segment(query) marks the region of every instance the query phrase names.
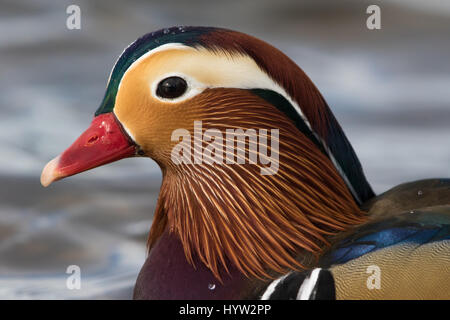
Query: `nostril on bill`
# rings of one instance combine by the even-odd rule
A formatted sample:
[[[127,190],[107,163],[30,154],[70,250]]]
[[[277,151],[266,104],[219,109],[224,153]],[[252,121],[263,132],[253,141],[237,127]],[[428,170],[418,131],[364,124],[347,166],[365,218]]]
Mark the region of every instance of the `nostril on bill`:
[[[99,138],[98,135],[94,135],[90,137],[87,142],[87,145],[89,145],[93,144],[98,141]]]

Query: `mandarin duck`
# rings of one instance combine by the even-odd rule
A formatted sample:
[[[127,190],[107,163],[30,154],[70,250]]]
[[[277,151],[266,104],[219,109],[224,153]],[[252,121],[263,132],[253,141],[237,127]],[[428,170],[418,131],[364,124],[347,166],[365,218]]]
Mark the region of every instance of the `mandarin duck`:
[[[137,278],[134,299],[353,299],[450,298],[450,181],[443,179],[425,180],[401,185],[377,197],[366,179],[354,150],[323,97],[307,75],[287,56],[272,46],[254,37],[230,30],[208,27],[173,27],[144,35],[124,50],[111,71],[104,97],[89,128],[65,151],[46,165],[40,177],[44,187],[55,181],[126,157],[150,157],[160,166],[163,178],[148,241],[148,256]]]

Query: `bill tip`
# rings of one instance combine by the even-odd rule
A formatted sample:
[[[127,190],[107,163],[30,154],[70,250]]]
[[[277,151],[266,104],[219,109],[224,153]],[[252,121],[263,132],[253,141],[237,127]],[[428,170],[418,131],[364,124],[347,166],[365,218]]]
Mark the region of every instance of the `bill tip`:
[[[42,186],[47,187],[54,181],[58,179],[57,171],[56,169],[59,162],[59,156],[58,156],[47,163],[43,170],[41,174],[40,181]]]

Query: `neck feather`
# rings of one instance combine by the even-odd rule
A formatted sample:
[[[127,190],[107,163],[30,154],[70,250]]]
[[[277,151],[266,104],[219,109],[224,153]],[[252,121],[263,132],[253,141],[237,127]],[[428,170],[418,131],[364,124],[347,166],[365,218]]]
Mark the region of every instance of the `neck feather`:
[[[306,267],[298,257],[310,253],[317,255],[328,245],[327,237],[364,221],[366,217],[354,200],[345,183],[330,160],[317,147],[314,143],[298,130],[292,122],[273,106],[254,94],[243,95],[243,90],[234,89],[218,92],[213,90],[202,98],[210,102],[221,98],[216,105],[209,103],[209,110],[198,111],[198,116],[203,122],[203,129],[216,128],[223,131],[227,128],[279,128],[279,167],[277,173],[272,175],[262,175],[258,164],[185,164],[174,166],[168,164],[163,167],[163,181],[153,224],[149,238],[150,249],[166,228],[178,235],[182,243],[187,260],[192,263],[195,255],[220,279],[220,266],[226,270],[232,265],[245,275],[261,278],[272,277],[274,273],[283,273],[290,269],[298,270]],[[266,148],[271,152],[271,146],[268,142]],[[246,155],[250,151],[246,143]]]

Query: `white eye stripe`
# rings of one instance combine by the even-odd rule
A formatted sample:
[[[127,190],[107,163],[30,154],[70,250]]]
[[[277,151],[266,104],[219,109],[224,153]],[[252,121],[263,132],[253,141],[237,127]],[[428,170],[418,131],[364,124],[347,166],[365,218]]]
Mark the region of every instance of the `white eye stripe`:
[[[144,54],[131,64],[125,72],[122,78],[123,80],[123,78],[128,71],[136,67],[137,65],[148,57],[155,54],[156,53],[164,51],[176,49],[179,50],[184,50],[191,49],[191,47],[186,46],[180,43],[167,43],[149,51]]]
[[[180,43],[169,43],[160,46],[144,54],[131,64],[126,71],[125,71],[120,80],[117,91],[120,91],[123,79],[124,79],[127,73],[135,68],[144,60],[148,57],[158,52],[174,49],[178,49],[181,50],[190,48]],[[117,63],[120,59],[120,55],[113,68],[114,71],[115,68]],[[133,42],[126,48],[124,50],[121,55],[125,52],[127,48],[131,46],[134,42]],[[110,76],[108,80],[108,84],[109,84],[111,76],[113,71],[111,71],[111,72]]]
[[[311,128],[308,120],[303,114],[299,106],[281,86],[272,79],[249,56],[241,54],[231,57],[226,53],[221,54],[209,52],[207,49],[199,47],[197,48],[190,47],[180,43],[169,43],[160,46],[146,53],[133,62],[125,72],[121,80],[122,81],[130,70],[134,69],[144,60],[156,53],[171,50],[181,50],[190,51],[195,50],[197,55],[203,55],[204,60],[211,59],[207,61],[202,60],[203,66],[212,65],[214,69],[210,71],[216,75],[216,83],[203,83],[186,74],[182,76],[187,82],[190,81],[194,89],[190,95],[184,95],[176,99],[166,99],[158,98],[160,101],[176,103],[182,101],[183,97],[190,98],[201,92],[206,88],[223,88],[260,89],[266,89],[274,91],[286,98],[294,107],[309,128]],[[151,90],[152,96],[157,97],[154,88],[164,77],[161,76],[151,84]],[[165,73],[165,77],[172,75],[182,74],[177,72]],[[119,91],[121,84],[119,82]]]

